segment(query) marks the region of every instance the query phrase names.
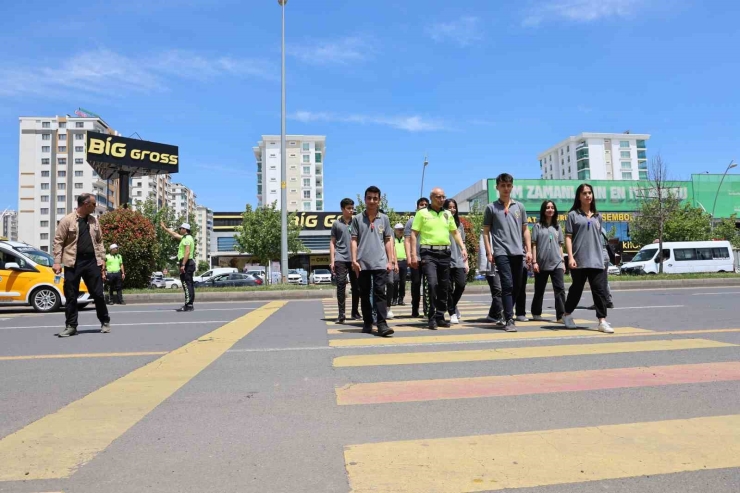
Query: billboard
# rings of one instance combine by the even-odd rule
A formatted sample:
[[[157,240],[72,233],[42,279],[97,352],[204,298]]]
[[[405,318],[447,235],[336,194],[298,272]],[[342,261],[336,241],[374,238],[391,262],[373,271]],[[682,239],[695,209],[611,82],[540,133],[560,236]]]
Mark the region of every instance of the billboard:
[[[177,146],[87,131],[87,160],[100,176],[104,179],[117,178],[119,172],[129,173],[131,177],[167,173],[177,173],[179,169],[179,151]]]
[[[692,175],[693,189],[693,197],[694,205],[702,208],[707,212],[711,214],[714,208],[714,217],[719,218],[728,218],[733,214],[740,216],[740,175],[734,174],[727,174],[722,181],[722,174],[697,174]],[[716,199],[716,209],[714,205]]]
[[[515,179],[511,197],[523,204],[529,214],[540,209],[543,200],[553,200],[560,212],[567,211],[573,206],[576,190],[582,181],[570,180]],[[649,187],[649,183],[644,181],[628,181],[595,180],[587,182],[593,186],[598,211],[609,212],[634,212],[640,209],[641,199]],[[692,182],[678,181],[666,183],[683,200],[693,201],[693,189]],[[488,179],[488,195],[489,203],[498,200],[495,179]]]

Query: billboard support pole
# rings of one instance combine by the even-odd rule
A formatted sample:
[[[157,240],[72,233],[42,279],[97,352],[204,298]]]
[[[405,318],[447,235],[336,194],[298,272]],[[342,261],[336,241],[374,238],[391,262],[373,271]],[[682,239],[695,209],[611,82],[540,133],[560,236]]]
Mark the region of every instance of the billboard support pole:
[[[118,183],[119,203],[119,207],[128,208],[129,204],[129,200],[130,190],[129,192],[130,173],[126,171],[119,171]]]

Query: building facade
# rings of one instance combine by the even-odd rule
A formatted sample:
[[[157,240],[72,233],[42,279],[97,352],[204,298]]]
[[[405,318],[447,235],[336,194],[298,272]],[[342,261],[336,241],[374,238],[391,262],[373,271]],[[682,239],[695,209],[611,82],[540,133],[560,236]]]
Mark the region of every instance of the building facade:
[[[210,264],[211,240],[213,232],[213,211],[205,206],[199,205],[196,208],[195,216],[198,227],[198,240],[196,250],[196,258],[197,262],[206,262]]]
[[[287,208],[288,212],[301,211],[324,211],[324,167],[326,148],[326,137],[311,135],[287,135],[286,140],[286,166]],[[281,198],[281,160],[280,135],[263,135],[257,146],[253,148],[257,171],[257,193],[258,205],[277,203],[277,209],[282,209]]]
[[[191,189],[180,183],[172,183],[169,189],[168,198],[169,196],[169,206],[174,212],[175,217],[177,218],[181,217],[186,219],[195,214],[196,210],[196,200],[197,196]]]
[[[648,168],[647,157],[647,141],[651,136],[647,134],[614,133],[584,133],[568,138],[538,155],[542,179],[579,180],[642,180],[647,179]]]
[[[20,117],[18,230],[18,239],[38,247],[44,251],[51,251],[55,229],[59,220],[76,208],[77,197],[83,193],[94,193],[97,201],[97,215],[112,209],[118,205],[118,180],[103,180],[86,161],[86,131],[92,131],[114,135],[120,135],[100,118],[87,118],[67,116],[47,117]]]
[[[11,210],[7,210],[2,213],[0,225],[0,236],[9,239],[7,240],[18,241],[18,216],[17,211]]]
[[[476,182],[472,185],[452,197],[458,203],[458,211],[466,213],[476,210],[483,210],[488,203],[488,180],[483,179]]]
[[[136,177],[132,179],[132,183],[130,188],[131,196],[131,204],[134,209],[140,210],[148,198],[152,198],[158,210],[169,205],[169,200],[171,184],[171,178],[169,174],[156,175]]]

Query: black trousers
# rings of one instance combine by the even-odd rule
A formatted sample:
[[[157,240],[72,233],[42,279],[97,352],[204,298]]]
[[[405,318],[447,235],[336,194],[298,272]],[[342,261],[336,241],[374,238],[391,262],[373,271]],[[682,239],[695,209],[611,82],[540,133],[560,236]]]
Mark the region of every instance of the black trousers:
[[[606,301],[607,297],[606,290],[606,274],[605,269],[581,268],[571,270],[572,283],[569,289],[565,305],[565,312],[571,314],[576,308],[580,301],[585,284],[588,279],[596,310],[596,314],[598,318],[606,318],[607,314]]]
[[[377,324],[378,327],[386,325],[387,309],[386,288],[386,284],[388,277],[388,271],[384,269],[382,270],[361,270],[359,277],[360,292],[362,309],[363,323],[366,326],[372,326],[373,322],[373,308],[376,312]]]
[[[420,265],[418,269],[411,268],[411,293],[412,313],[418,313],[420,305],[421,299],[421,290],[422,282],[421,269]]]
[[[405,295],[406,281],[408,264],[406,259],[398,261],[399,272],[395,277],[395,287],[394,285],[395,300],[396,304],[404,301]]]
[[[117,272],[113,273],[107,273],[107,280],[109,289],[109,293],[110,301],[119,303],[119,304],[123,302],[122,291],[123,281],[121,272]],[[114,296],[114,293],[118,293]]]
[[[421,260],[423,272],[427,279],[429,295],[429,319],[435,318],[439,320],[443,320],[447,309],[449,285],[450,264],[451,260],[450,251],[433,250],[421,249]]]
[[[565,300],[564,271],[559,267],[552,271],[541,271],[535,274],[535,290],[531,308],[531,313],[538,316],[542,314],[542,305],[545,291],[549,277],[552,281],[553,289],[555,300],[556,319],[561,319],[565,311]]]
[[[195,298],[195,293],[193,279],[193,275],[196,269],[195,261],[193,259],[189,259],[185,265],[185,271],[180,273],[180,280],[181,280],[185,296],[185,305],[192,306]]]
[[[64,267],[64,284],[63,289],[66,300],[65,311],[66,325],[77,328],[78,324],[78,305],[77,301],[79,294],[80,280],[84,280],[89,294],[93,300],[95,305],[97,317],[101,324],[110,322],[108,310],[105,302],[101,269],[97,264],[96,256],[77,258],[74,267]]]
[[[502,294],[502,298],[504,310],[504,316],[506,321],[513,319],[514,307],[514,302],[519,293],[519,285],[521,281],[523,257],[523,255],[509,256],[495,256],[495,262],[498,273],[501,277]]]
[[[464,268],[450,268],[450,272],[449,276],[450,282],[450,286],[448,292],[448,313],[451,315],[455,314],[459,300],[460,300],[465,290],[466,284],[466,274]]]
[[[525,264],[523,264],[522,275],[520,279],[519,289],[518,293],[516,297],[516,316],[526,316],[526,287],[528,280],[528,271]]]
[[[360,289],[358,279],[356,274],[352,267],[351,262],[335,262],[334,267],[335,276],[337,281],[337,292],[338,312],[340,317],[345,317],[346,293],[347,276],[349,273],[349,278],[351,287],[352,305],[352,316],[359,315]]]
[[[488,283],[492,298],[491,307],[490,307],[488,316],[495,319],[499,319],[503,317],[503,308],[502,295],[501,278],[498,273],[494,272],[493,275],[487,275],[486,279]]]

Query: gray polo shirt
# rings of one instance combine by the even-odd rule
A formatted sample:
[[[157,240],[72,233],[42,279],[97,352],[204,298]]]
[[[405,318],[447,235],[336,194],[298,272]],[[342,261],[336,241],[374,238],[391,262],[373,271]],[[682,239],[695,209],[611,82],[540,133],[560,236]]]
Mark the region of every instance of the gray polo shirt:
[[[465,263],[462,257],[462,252],[459,246],[456,242],[454,238],[452,233],[450,233],[450,239],[451,243],[450,247],[451,255],[451,261],[450,268],[465,268]],[[464,228],[462,222],[457,229],[461,236],[463,243],[465,242],[465,233]]]
[[[414,216],[411,216],[407,222],[404,229],[404,238],[411,237],[412,233],[413,235],[412,227],[414,219]],[[420,257],[420,241],[417,241],[416,245],[417,249],[416,255],[418,260]],[[407,251],[408,260],[410,260],[410,256]]]
[[[391,238],[393,234],[388,216],[379,212],[372,223],[364,212],[353,217],[350,232],[352,237],[357,239],[358,245],[357,258],[362,270],[385,270],[388,262],[385,247],[385,238]]]
[[[589,218],[580,210],[571,210],[568,214],[566,222],[566,234],[572,236],[572,248],[573,256],[577,264],[577,269],[588,268],[604,270],[604,263],[602,250],[601,231],[601,219],[598,213]]]
[[[350,231],[352,222],[351,218],[349,224],[345,223],[341,217],[340,219],[335,220],[331,229],[331,237],[335,239],[335,262],[351,262],[350,241],[351,243],[351,233]]]
[[[564,242],[564,236],[561,228],[557,228],[553,226],[546,227],[537,222],[532,229],[532,243],[536,245],[537,255],[536,261],[539,266],[540,271],[552,271],[558,268],[562,268],[562,246]]]
[[[505,204],[498,200],[489,204],[485,209],[483,221],[483,226],[488,226],[491,230],[491,237],[493,256],[522,256],[524,251],[523,240],[523,227],[527,221],[527,213],[522,203],[511,200],[508,212],[505,211]]]

